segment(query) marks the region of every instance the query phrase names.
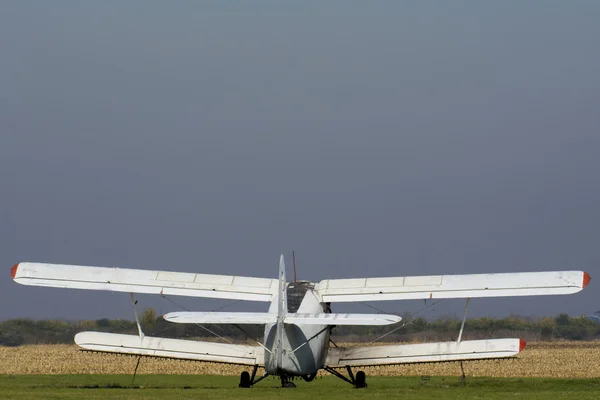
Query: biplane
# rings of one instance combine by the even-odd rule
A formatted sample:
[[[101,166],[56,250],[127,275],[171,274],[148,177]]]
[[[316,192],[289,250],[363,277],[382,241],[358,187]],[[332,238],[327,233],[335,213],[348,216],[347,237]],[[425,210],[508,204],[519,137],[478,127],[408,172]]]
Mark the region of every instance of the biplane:
[[[357,279],[329,279],[318,282],[302,281],[287,281],[284,257],[280,255],[278,279],[192,273],[23,262],[11,267],[11,278],[19,284],[60,288],[115,291],[130,293],[139,334],[132,335],[97,332],[80,332],[75,337],[75,344],[86,350],[153,357],[161,357],[245,365],[253,372],[244,371],[240,377],[239,387],[251,387],[268,376],[279,376],[282,387],[296,387],[292,380],[298,376],[309,383],[321,368],[357,387],[366,387],[366,377],[363,371],[354,372],[358,367],[400,364],[495,359],[515,356],[525,348],[525,342],[517,338],[478,340],[461,340],[469,302],[471,298],[573,294],[580,291],[591,281],[589,274],[582,271],[567,271],[361,278]],[[342,302],[362,302],[417,299],[433,300],[467,298],[463,321],[456,340],[448,342],[371,346],[333,347],[329,344],[332,327],[346,325],[392,325],[402,320],[398,315],[386,314],[333,313],[330,304]],[[267,312],[171,312],[163,316],[168,322],[188,324],[264,324],[264,341],[255,345],[209,342],[145,336],[135,308],[134,293],[257,301],[271,303]],[[257,376],[258,368],[263,368],[265,372]]]

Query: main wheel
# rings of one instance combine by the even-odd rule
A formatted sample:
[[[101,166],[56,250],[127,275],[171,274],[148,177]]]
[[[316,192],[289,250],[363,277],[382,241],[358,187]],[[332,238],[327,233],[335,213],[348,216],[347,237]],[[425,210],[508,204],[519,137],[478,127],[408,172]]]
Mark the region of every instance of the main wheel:
[[[288,381],[284,383],[283,383],[282,387],[285,388],[296,388],[296,386],[293,382],[289,381]]]
[[[242,388],[249,388],[251,387],[250,380],[250,375],[247,371],[243,371],[240,376],[240,380],[239,387]]]
[[[366,376],[364,372],[363,371],[359,371],[356,373],[355,382],[355,387],[358,388],[366,388],[367,386],[366,380]]]

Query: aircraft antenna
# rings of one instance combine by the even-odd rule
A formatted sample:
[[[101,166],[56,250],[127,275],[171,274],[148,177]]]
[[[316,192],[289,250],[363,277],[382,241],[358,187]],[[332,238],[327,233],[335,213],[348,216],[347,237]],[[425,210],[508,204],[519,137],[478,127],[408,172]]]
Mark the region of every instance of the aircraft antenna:
[[[292,251],[293,261],[293,266],[294,278],[294,282],[296,282],[296,268],[295,253],[296,252]]]

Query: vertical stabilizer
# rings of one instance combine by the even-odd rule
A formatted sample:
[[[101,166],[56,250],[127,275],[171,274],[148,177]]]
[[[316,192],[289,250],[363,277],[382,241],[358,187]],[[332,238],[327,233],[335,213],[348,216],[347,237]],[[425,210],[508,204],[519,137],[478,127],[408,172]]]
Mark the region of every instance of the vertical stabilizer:
[[[277,369],[282,368],[283,348],[283,339],[284,319],[287,312],[287,301],[286,284],[285,263],[283,253],[280,257],[279,268],[279,281],[278,304],[277,313],[278,311],[277,322],[277,344],[276,355]]]

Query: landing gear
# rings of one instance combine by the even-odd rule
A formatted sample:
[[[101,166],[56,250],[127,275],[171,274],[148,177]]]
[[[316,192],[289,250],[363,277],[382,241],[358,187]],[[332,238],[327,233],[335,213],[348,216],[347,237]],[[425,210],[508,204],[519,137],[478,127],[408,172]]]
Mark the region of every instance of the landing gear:
[[[354,384],[356,388],[366,388],[367,386],[366,380],[366,376],[364,372],[362,371],[358,371],[356,374],[355,383],[356,384]]]
[[[339,378],[351,384],[356,388],[367,388],[366,378],[366,374],[362,371],[357,372],[355,377],[350,367],[346,366],[347,371],[349,376],[349,379],[336,370],[327,366],[322,368],[326,370],[326,371]]]
[[[283,388],[296,388],[296,385],[292,382],[289,380],[287,376],[281,375],[283,376],[280,376],[282,387]]]
[[[247,371],[243,371],[240,376],[240,382],[238,387],[241,388],[249,388],[251,387],[250,380],[250,375]]]
[[[249,388],[251,387],[265,378],[270,374],[266,373],[257,379],[255,379],[256,377],[256,373],[258,369],[258,365],[255,365],[253,369],[251,377],[250,375],[247,371],[243,371],[240,376],[240,382],[238,386],[240,388]]]

